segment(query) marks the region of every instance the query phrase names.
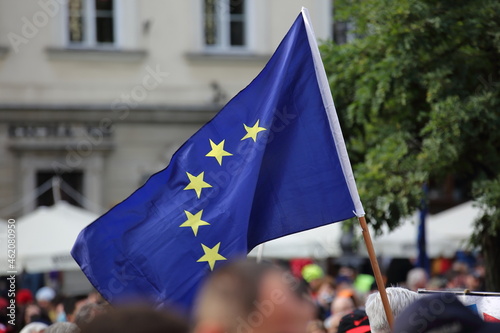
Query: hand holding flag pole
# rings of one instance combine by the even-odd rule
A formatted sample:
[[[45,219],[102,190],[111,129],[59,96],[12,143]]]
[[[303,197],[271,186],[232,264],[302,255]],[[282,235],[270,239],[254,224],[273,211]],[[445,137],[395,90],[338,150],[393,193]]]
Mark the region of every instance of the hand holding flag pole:
[[[177,151],[166,168],[154,175],[139,189],[83,230],[74,245],[72,255],[96,289],[111,303],[135,297],[146,298],[158,305],[175,305],[190,309],[200,282],[211,271],[231,259],[244,256],[257,245],[273,239],[357,216],[360,220],[375,276],[389,322],[392,323],[392,316],[366,223],[326,75],[308,14],[304,8],[274,54],[259,75]]]

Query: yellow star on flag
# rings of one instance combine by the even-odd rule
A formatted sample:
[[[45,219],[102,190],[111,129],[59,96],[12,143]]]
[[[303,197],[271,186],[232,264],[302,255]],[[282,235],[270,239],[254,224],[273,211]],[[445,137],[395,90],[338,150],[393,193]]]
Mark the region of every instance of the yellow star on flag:
[[[185,190],[195,190],[196,194],[199,199],[203,188],[211,188],[212,186],[204,181],[203,176],[204,178],[204,172],[201,172],[198,176],[194,176],[190,173],[186,172],[190,182],[184,189]]]
[[[222,158],[226,156],[230,156],[234,155],[224,150],[224,146],[225,140],[222,140],[219,144],[215,144],[212,140],[209,140],[212,150],[208,153],[205,155],[208,157],[212,157],[216,158],[216,159],[221,166],[222,164]]]
[[[253,139],[254,143],[255,141],[256,143],[257,135],[259,132],[267,130],[266,128],[260,127],[259,128],[259,124],[260,120],[257,120],[254,126],[250,127],[245,124],[243,124],[245,129],[247,132],[243,138],[242,137],[241,141],[249,138]]]
[[[207,222],[202,220],[202,216],[203,210],[202,210],[197,213],[193,215],[193,214],[185,210],[184,211],[186,215],[187,219],[187,220],[179,226],[182,227],[191,227],[193,232],[196,237],[198,230],[200,226],[210,225],[211,224]]]
[[[201,258],[196,261],[199,262],[208,262],[209,265],[211,270],[214,268],[216,261],[228,260],[227,259],[218,253],[220,246],[221,242],[217,243],[213,248],[210,248],[203,244],[201,244],[204,252],[205,253]]]

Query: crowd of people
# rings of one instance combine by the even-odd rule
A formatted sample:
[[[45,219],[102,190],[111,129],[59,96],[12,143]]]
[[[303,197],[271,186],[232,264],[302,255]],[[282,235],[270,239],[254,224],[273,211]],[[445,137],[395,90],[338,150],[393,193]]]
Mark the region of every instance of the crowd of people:
[[[19,289],[16,296],[17,313],[16,326],[9,326],[6,313],[0,313],[0,333],[14,332],[33,333],[142,332],[147,333],[165,332],[176,333],[346,333],[435,332],[500,332],[500,324],[487,323],[466,307],[452,294],[442,293],[427,295],[417,293],[418,289],[439,290],[459,289],[480,290],[483,286],[484,269],[480,266],[461,261],[451,262],[444,275],[429,278],[426,270],[415,268],[409,270],[406,280],[399,285],[385,288],[395,321],[394,328],[389,325],[380,296],[371,275],[358,273],[356,269],[346,266],[340,267],[334,276],[327,275],[320,266],[309,261],[296,262],[287,267],[273,263],[257,263],[250,261],[240,261],[222,265],[209,276],[200,291],[190,316],[186,317],[172,310],[155,308],[144,305],[124,306],[110,306],[96,291],[84,296],[64,297],[49,287],[43,287],[33,293],[27,289]],[[0,296],[0,310],[7,307],[7,298]]]

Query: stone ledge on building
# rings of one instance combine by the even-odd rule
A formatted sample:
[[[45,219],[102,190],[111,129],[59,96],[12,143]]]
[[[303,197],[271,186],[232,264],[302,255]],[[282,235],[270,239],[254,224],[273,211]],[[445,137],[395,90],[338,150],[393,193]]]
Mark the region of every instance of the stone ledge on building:
[[[45,152],[52,151],[77,151],[82,149],[82,140],[85,138],[81,138],[81,140],[76,139],[70,142],[64,141],[64,142],[53,140],[36,141],[34,140],[18,140],[9,142],[7,146],[9,150],[16,152],[28,151],[32,152],[37,151],[41,151]],[[91,152],[101,152],[105,153],[110,152],[115,149],[115,143],[106,140],[90,146]]]
[[[109,61],[116,62],[114,61],[129,62],[138,62],[144,60],[149,53],[145,50],[140,49],[136,50],[97,48],[69,48],[47,47],[46,51],[50,60],[67,60],[90,61]]]
[[[265,63],[270,60],[271,54],[263,54],[243,53],[235,53],[229,52],[225,53],[213,52],[190,52],[185,54],[186,60],[194,62],[218,62],[222,63],[235,62],[241,63],[242,62],[250,62]]]
[[[0,123],[5,122],[33,123],[34,122],[93,122],[100,123],[101,121],[115,123],[156,123],[179,124],[193,123],[202,124],[210,120],[222,107],[222,105],[209,104],[205,105],[182,105],[178,106],[170,105],[140,105],[132,109],[126,110],[112,110],[110,105],[86,105],[66,104],[44,105],[12,104],[0,104]]]

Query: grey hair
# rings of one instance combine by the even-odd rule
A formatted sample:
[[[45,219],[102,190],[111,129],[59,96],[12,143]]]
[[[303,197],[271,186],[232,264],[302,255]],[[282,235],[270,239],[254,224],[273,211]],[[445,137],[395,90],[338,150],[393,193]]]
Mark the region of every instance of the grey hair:
[[[102,305],[95,303],[87,303],[80,308],[75,314],[74,323],[80,328],[88,324],[98,315],[102,314],[106,312],[106,308]]]
[[[40,322],[34,322],[25,326],[20,332],[21,333],[35,333],[44,332],[44,330],[49,326],[45,324]]]
[[[45,333],[78,333],[81,331],[80,330],[77,325],[67,322],[61,322],[50,325],[44,332]]]
[[[408,288],[411,290],[415,290],[417,285],[422,281],[427,281],[427,272],[422,268],[413,268],[408,272],[407,277],[406,283]]]
[[[365,310],[369,319],[371,331],[373,333],[390,333],[391,329],[387,320],[381,298],[378,292],[373,294],[369,295],[366,301],[366,306]],[[394,318],[397,318],[399,314],[403,312],[403,310],[419,298],[417,293],[401,287],[388,287],[386,291]]]

